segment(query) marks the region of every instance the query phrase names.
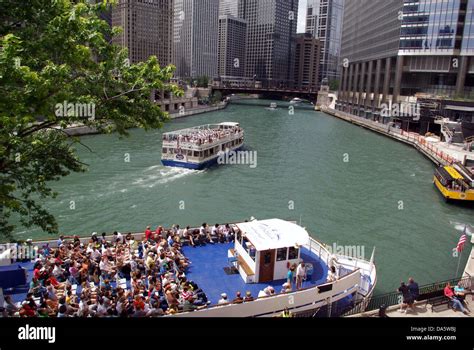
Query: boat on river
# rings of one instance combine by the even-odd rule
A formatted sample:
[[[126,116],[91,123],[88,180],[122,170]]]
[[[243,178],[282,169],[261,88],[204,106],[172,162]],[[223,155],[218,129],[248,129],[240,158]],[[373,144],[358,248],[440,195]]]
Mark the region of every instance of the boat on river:
[[[447,201],[474,202],[474,172],[463,165],[459,163],[454,163],[453,165],[445,166],[438,168],[435,172],[433,181],[436,187]]]
[[[286,309],[295,316],[340,316],[352,309],[356,305],[362,309],[368,305],[376,285],[377,279],[373,251],[370,260],[365,260],[363,256],[352,256],[345,255],[337,249],[332,249],[311,236],[305,228],[293,222],[279,219],[259,220],[252,220],[223,226],[231,231],[233,239],[192,247],[183,239],[182,252],[192,263],[184,272],[187,281],[191,281],[205,294],[208,301],[206,307],[190,312],[182,311],[168,317],[271,317],[279,315]],[[305,278],[298,289],[294,286],[290,289],[286,283],[289,268],[304,262]],[[232,301],[237,292],[241,292],[242,296],[252,295],[253,300],[237,303]],[[50,247],[55,247],[57,242],[52,240],[33,242],[34,246],[41,247],[48,243]],[[130,288],[131,282],[129,278],[119,282],[125,289]],[[135,240],[141,242],[145,233],[134,233]],[[229,303],[221,303],[224,293],[228,297]],[[80,238],[82,243],[87,244],[90,238]],[[31,274],[32,262],[25,266]],[[174,276],[183,276],[177,271]],[[139,254],[138,248],[134,255]]]
[[[244,143],[244,132],[239,123],[231,122],[226,122],[218,124],[208,124],[162,134],[162,141],[163,140],[161,161],[164,166],[177,167],[199,170],[217,163],[219,156],[231,152],[235,152],[242,148]]]

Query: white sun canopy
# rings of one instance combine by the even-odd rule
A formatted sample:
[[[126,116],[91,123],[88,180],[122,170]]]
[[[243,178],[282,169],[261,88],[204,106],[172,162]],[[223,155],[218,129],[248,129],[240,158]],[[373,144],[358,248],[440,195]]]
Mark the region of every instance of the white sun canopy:
[[[257,220],[237,224],[238,227],[253,245],[257,251],[264,251],[266,250],[305,245],[309,244],[309,235],[305,229],[293,223],[279,219],[272,219],[259,221]]]

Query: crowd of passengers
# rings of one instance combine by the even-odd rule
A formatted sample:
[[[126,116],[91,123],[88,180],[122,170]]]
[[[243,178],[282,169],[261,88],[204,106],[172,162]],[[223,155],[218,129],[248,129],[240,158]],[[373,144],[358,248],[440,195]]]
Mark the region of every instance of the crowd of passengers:
[[[138,240],[130,233],[125,235],[115,232],[109,240],[103,232],[101,236],[94,232],[87,243],[82,243],[78,236],[60,236],[57,242],[57,249],[45,244],[38,251],[38,257],[35,261],[29,290],[23,302],[17,304],[7,295],[0,316],[42,317],[149,317],[172,314],[206,308],[210,303],[206,295],[195,282],[187,279],[185,273],[191,263],[182,252],[183,243],[193,246],[231,242],[242,233],[229,224],[223,225],[216,224],[210,228],[205,222],[199,229],[183,228],[175,224],[169,231],[160,226],[153,231],[148,225],[142,240]],[[249,292],[242,296],[238,291],[234,300],[227,300],[227,296],[224,292],[217,304],[249,302],[255,299]],[[268,295],[275,294],[272,287],[268,287],[263,291]]]
[[[188,142],[193,143],[199,145],[203,144],[212,143],[217,140],[225,138],[231,135],[241,133],[242,129],[238,127],[237,128],[225,129],[216,129],[200,130],[188,135],[170,134],[163,134],[163,140],[172,142],[176,141],[181,142]]]

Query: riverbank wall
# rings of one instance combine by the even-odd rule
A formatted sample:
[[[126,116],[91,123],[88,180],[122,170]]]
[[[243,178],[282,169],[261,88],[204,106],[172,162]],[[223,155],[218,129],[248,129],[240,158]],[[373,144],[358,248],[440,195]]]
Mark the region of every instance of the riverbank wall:
[[[384,124],[347,113],[326,107],[321,107],[321,112],[325,113],[351,123],[393,139],[397,141],[402,142],[415,148],[435,164],[439,166],[452,164],[456,162],[466,163],[468,159],[468,155],[460,149],[454,149],[442,144],[438,142],[433,142],[428,138],[413,132],[408,132],[394,127],[390,124]],[[474,161],[474,154],[472,154],[472,158]]]
[[[215,106],[208,106],[195,108],[188,110],[182,110],[181,112],[169,114],[170,119],[174,119],[186,117],[205,113],[217,111],[226,108],[228,104],[227,102],[222,102]],[[65,133],[69,136],[77,136],[94,135],[101,133],[97,129],[89,126],[83,125],[74,125],[64,129]]]

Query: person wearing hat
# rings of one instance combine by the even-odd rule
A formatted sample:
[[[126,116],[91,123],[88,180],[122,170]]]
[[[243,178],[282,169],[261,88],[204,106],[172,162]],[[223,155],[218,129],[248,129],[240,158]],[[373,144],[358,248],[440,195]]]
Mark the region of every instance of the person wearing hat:
[[[221,295],[221,299],[218,302],[219,305],[226,304],[228,303],[227,295],[226,293],[222,293]]]

